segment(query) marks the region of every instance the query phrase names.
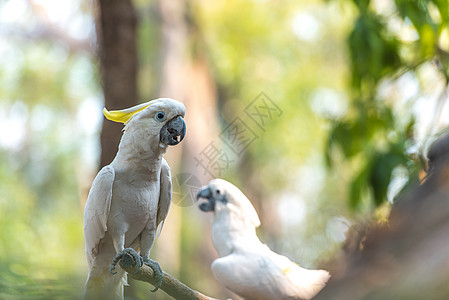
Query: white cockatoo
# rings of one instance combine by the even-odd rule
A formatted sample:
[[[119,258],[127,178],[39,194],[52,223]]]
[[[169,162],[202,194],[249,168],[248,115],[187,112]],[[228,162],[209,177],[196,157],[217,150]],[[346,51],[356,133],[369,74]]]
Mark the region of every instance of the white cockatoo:
[[[234,185],[222,179],[215,179],[197,193],[197,198],[203,198],[207,200],[199,205],[200,210],[213,212],[211,236],[213,244],[220,257],[214,261],[211,266],[213,273],[219,282],[235,293],[247,299],[267,300],[272,299],[310,299],[320,291],[326,284],[330,276],[326,270],[310,270],[300,267],[286,257],[271,251],[269,247],[261,242],[256,235],[256,228],[261,224],[254,207],[245,195]]]
[[[149,254],[155,238],[157,226],[162,226],[168,212],[172,195],[172,185],[170,169],[163,156],[169,145],[176,145],[181,142],[185,135],[186,129],[184,120],[185,108],[183,104],[175,100],[167,98],[160,98],[127,109],[115,111],[103,111],[107,119],[125,124],[118,151],[112,163],[101,169],[95,179],[90,190],[84,212],[84,230],[88,265],[90,269],[84,292],[84,299],[123,299],[123,286],[126,282],[125,272],[121,268],[115,272],[116,264],[121,256],[125,254],[130,246],[140,252],[140,257],[136,258],[139,264],[145,263],[151,267],[159,278],[159,287],[162,280],[162,270],[156,261],[149,259]]]

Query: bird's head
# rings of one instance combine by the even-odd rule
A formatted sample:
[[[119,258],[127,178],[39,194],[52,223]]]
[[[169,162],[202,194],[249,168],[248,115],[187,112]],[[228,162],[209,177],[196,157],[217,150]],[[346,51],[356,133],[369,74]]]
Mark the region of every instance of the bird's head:
[[[200,210],[207,212],[211,211],[215,214],[227,214],[232,215],[233,218],[238,218],[249,222],[252,226],[256,227],[260,226],[260,221],[256,211],[247,197],[234,185],[222,179],[215,179],[210,181],[208,185],[202,188],[197,194],[197,199],[203,199],[207,200],[199,205]]]
[[[125,124],[124,132],[131,131],[136,139],[145,142],[147,137],[156,138],[161,147],[176,145],[182,141],[186,132],[186,126],[183,118],[185,114],[185,107],[181,102],[168,98],[159,98],[127,109],[112,111],[103,110],[104,114],[107,119]]]

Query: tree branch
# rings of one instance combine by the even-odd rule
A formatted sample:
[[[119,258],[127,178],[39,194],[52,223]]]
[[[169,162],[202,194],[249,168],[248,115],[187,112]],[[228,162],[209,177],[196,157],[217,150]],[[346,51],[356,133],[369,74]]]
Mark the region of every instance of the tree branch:
[[[217,299],[206,296],[201,293],[197,291],[192,289],[167,273],[163,272],[163,277],[162,284],[160,288],[162,290],[172,297],[176,299],[187,300],[217,300]],[[127,272],[129,276],[137,280],[143,281],[155,285],[156,281],[153,270],[145,264],[139,268],[134,259],[131,255],[127,254],[119,261],[120,266]]]

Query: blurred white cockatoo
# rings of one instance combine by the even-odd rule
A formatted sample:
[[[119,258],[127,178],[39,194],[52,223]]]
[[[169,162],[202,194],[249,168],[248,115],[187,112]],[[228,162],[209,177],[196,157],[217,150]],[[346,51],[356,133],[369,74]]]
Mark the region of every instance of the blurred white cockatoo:
[[[330,276],[326,270],[308,270],[299,266],[284,256],[275,253],[259,240],[256,234],[256,228],[261,224],[254,207],[245,195],[234,185],[222,179],[215,179],[197,193],[197,198],[204,198],[208,200],[200,204],[199,208],[204,212],[213,211],[212,224],[212,241],[220,257],[214,261],[211,266],[214,275],[223,285],[235,293],[247,299],[267,300],[272,299],[309,299],[316,295],[326,284]]]
[[[120,257],[126,253],[128,246],[140,251],[140,257],[135,258],[140,265],[144,263],[150,266],[159,278],[159,287],[162,280],[162,270],[156,261],[149,259],[149,254],[155,238],[157,228],[166,218],[172,198],[172,185],[170,169],[163,156],[169,145],[176,145],[181,142],[185,135],[186,129],[184,121],[185,109],[183,104],[175,100],[167,98],[160,98],[127,109],[109,112],[104,108],[104,113],[107,119],[126,124],[116,156],[111,164],[101,169],[94,181],[89,193],[84,213],[84,228],[87,260],[90,269],[84,292],[84,299],[123,299],[123,286],[126,281],[125,273],[121,268],[115,272],[115,266]]]

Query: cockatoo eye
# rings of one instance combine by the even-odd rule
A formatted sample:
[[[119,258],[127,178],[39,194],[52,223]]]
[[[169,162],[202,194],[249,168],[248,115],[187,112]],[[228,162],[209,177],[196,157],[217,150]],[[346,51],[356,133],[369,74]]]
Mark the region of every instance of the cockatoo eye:
[[[165,121],[166,119],[166,114],[163,112],[157,112],[155,115],[155,119],[160,122]]]
[[[225,190],[224,190],[220,188],[216,188],[213,192],[214,196],[212,197],[216,199],[215,200],[220,202],[224,204],[226,204],[227,203],[226,194]]]

